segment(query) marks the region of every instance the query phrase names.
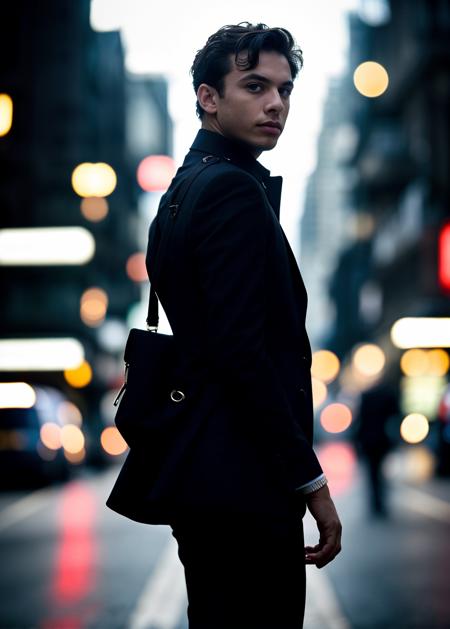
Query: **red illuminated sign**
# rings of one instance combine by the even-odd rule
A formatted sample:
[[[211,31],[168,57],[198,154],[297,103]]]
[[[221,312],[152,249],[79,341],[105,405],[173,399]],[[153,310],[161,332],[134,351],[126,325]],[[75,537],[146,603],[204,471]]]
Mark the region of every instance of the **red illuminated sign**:
[[[450,223],[448,223],[442,227],[439,235],[438,266],[439,282],[442,288],[446,291],[450,291]]]

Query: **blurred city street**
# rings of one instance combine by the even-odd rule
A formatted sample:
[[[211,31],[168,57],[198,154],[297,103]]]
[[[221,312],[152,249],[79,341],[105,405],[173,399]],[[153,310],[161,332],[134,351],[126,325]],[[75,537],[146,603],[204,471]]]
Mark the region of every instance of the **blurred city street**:
[[[234,281],[260,276],[261,300],[275,315],[261,318],[256,354],[237,342],[251,381],[259,384],[258,367],[268,364],[270,376],[244,420],[251,419],[261,444],[267,439],[286,468],[307,465],[302,449],[282,457],[274,434],[298,434],[301,449],[314,430],[314,445],[343,525],[342,552],[322,570],[308,564],[305,629],[450,629],[450,205],[448,131],[450,104],[450,0],[314,0],[252,0],[220,3],[132,0],[15,0],[0,27],[0,197],[0,629],[188,629],[184,571],[170,527],[138,525],[104,506],[128,450],[127,430],[141,413],[144,428],[181,432],[158,411],[156,428],[144,408],[161,396],[165,409],[193,405],[183,384],[148,388],[166,368],[145,375],[143,398],[126,414],[124,400],[133,399],[132,339],[174,334],[175,357],[166,371],[202,373],[198,409],[211,392],[207,379],[224,387],[219,410],[232,392],[240,404],[249,392],[239,359],[223,367],[236,339],[252,325],[237,325],[239,290],[229,292]],[[248,247],[228,251],[225,241],[215,248],[206,266],[220,305],[209,323],[208,289],[195,287],[202,268],[199,244],[191,249],[197,231],[208,244],[221,229],[208,233],[202,195],[187,208],[189,220],[180,232],[169,227],[165,264],[152,262],[148,235],[163,217],[185,156],[199,132],[218,137],[220,117],[202,109],[192,67],[208,37],[224,25],[240,25],[251,20],[266,53],[277,52],[264,32],[271,25],[291,30],[302,62],[291,98],[292,81],[254,71],[238,86],[244,102],[229,119],[251,135],[223,133],[250,167],[272,172],[275,196],[261,179],[261,193],[273,228],[282,233],[296,299],[275,297],[265,273],[273,270],[273,289],[284,283],[284,273],[276,272],[276,240],[249,235],[262,249],[246,270],[227,264],[222,278],[213,270],[219,258],[234,260]],[[234,483],[218,458],[205,446],[205,472],[197,476],[208,480],[217,499],[213,462],[225,490],[237,496],[245,473],[255,471],[246,453]],[[229,98],[229,73],[226,54],[204,78],[222,106]],[[172,460],[146,433],[142,441],[156,449],[144,459],[155,467],[153,488],[165,483],[158,467]],[[273,408],[290,422],[265,435],[263,414]],[[148,327],[150,278],[159,300],[159,324]],[[324,479],[299,468],[295,488],[320,487]],[[305,546],[320,542],[316,524],[308,512],[304,518]],[[231,242],[243,233],[241,215],[229,222],[223,209],[213,215],[233,227]],[[282,100],[286,129],[273,115],[269,93]],[[222,450],[224,442],[208,414],[204,422]],[[230,327],[225,335],[214,330],[221,315]],[[164,299],[174,293],[184,300],[177,307]],[[145,348],[144,371],[155,356]],[[283,374],[277,366],[278,355],[287,357]],[[161,265],[163,283],[161,291],[154,274]],[[215,156],[234,165],[224,148]],[[174,222],[182,201],[169,206]],[[277,151],[266,150],[283,132]],[[196,211],[206,222],[194,230]],[[282,400],[292,388],[293,407]],[[193,495],[199,498],[199,482],[193,481]],[[340,528],[331,508],[333,528]]]
[[[3,568],[0,580],[0,628],[5,629],[187,629],[186,600],[183,572],[169,527],[140,525],[116,515],[103,505],[117,471],[114,467],[104,473],[83,475],[64,485],[31,493],[14,493],[1,495],[0,530],[0,561]],[[428,481],[419,485],[403,479],[393,482],[390,493],[390,516],[372,519],[367,513],[364,478],[361,468],[356,464],[343,476],[330,479],[343,525],[343,550],[336,560],[321,570],[309,565],[305,629],[444,629],[450,626],[450,584],[448,576],[450,557],[450,481],[446,479]],[[306,543],[317,543],[313,520],[308,514],[304,519]],[[402,460],[402,453],[392,455],[393,468]]]

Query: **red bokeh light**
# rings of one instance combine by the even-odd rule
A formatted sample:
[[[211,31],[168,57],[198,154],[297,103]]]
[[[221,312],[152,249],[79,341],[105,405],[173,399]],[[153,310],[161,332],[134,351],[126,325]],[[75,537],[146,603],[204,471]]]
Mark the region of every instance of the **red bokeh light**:
[[[357,469],[356,462],[356,455],[352,446],[346,442],[339,442],[327,443],[317,448],[317,454],[322,467],[329,483],[330,492],[334,495],[342,494],[349,490],[356,478],[356,473]]]
[[[139,165],[137,171],[137,179],[139,184],[144,191],[164,191],[168,188],[175,173],[175,164],[173,158],[165,155],[152,155],[143,159]]]

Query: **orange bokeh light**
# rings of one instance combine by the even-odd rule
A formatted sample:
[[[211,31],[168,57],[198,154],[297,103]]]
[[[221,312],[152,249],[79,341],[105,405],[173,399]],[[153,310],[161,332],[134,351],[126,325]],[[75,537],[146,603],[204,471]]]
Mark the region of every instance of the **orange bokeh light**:
[[[326,399],[327,395],[327,387],[324,382],[312,376],[312,392],[314,408],[320,407]]]
[[[92,378],[92,369],[90,365],[87,361],[83,361],[77,368],[73,369],[66,369],[64,372],[64,376],[66,380],[71,387],[78,388],[82,388],[86,386],[91,382]]]
[[[322,426],[327,432],[334,433],[339,433],[345,431],[350,426],[352,419],[352,414],[348,406],[341,403],[333,403],[326,406],[323,410],[320,416],[320,422]]]
[[[41,426],[40,431],[40,438],[45,447],[51,450],[56,450],[60,448],[62,444],[61,439],[61,429],[59,425],[53,422],[46,422]]]
[[[67,453],[75,455],[83,451],[85,443],[85,439],[83,434],[79,427],[72,424],[64,425],[61,431],[61,439],[64,449]]]
[[[311,372],[312,376],[327,384],[333,381],[338,375],[340,368],[340,362],[337,356],[332,352],[328,350],[320,350],[313,353],[312,358]]]
[[[116,456],[124,453],[128,447],[127,443],[125,441],[120,434],[116,427],[112,426],[106,428],[102,431],[101,438],[101,442],[102,446],[107,453],[111,455]]]
[[[101,324],[105,318],[108,306],[108,297],[105,291],[99,288],[89,288],[82,294],[80,302],[80,314],[81,318],[86,325],[93,327],[95,327]]]
[[[86,197],[82,199],[80,207],[82,215],[88,220],[93,222],[97,222],[103,220],[107,216],[109,209],[107,200],[103,197]]]
[[[131,255],[128,259],[126,265],[126,271],[131,280],[138,282],[144,282],[148,281],[148,276],[145,263],[145,254],[141,252],[138,252]]]

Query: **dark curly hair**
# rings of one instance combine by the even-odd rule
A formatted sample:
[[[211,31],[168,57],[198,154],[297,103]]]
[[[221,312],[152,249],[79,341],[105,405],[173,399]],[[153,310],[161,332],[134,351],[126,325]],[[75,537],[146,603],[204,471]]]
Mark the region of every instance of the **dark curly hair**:
[[[275,51],[285,56],[289,64],[293,80],[303,65],[303,57],[302,50],[297,46],[290,32],[283,28],[269,28],[266,24],[260,23],[254,25],[248,22],[242,22],[236,25],[225,25],[209,37],[204,47],[197,52],[190,71],[193,78],[193,86],[196,94],[199,87],[203,82],[215,88],[222,98],[224,87],[224,77],[231,71],[230,54],[234,54],[235,64],[242,69],[252,69],[259,63],[259,55],[261,51]],[[197,116],[202,119],[204,112],[197,100],[196,108]],[[244,51],[248,52],[246,56],[240,55]]]

